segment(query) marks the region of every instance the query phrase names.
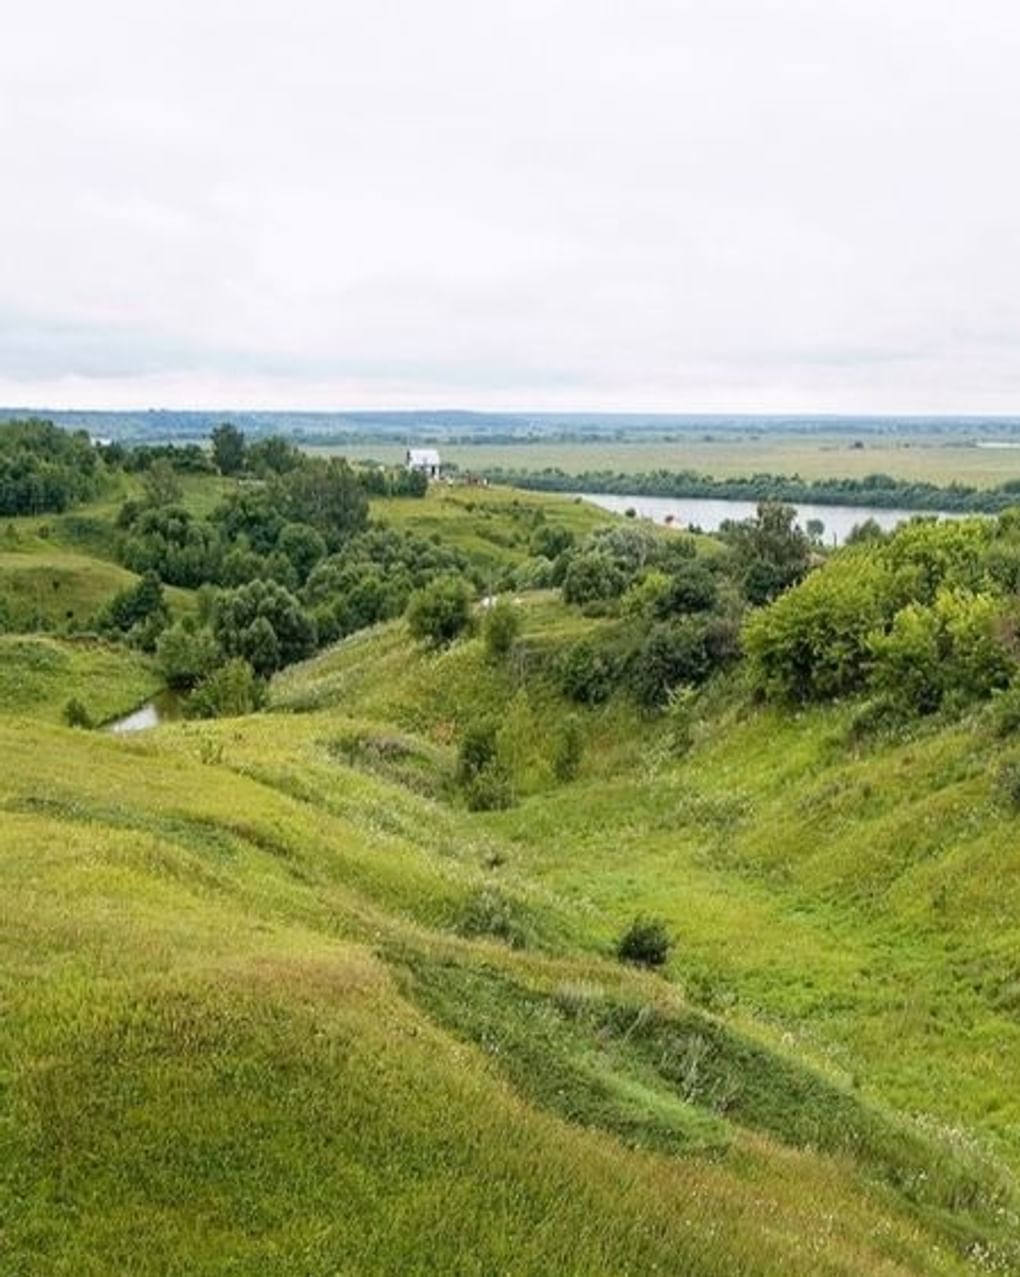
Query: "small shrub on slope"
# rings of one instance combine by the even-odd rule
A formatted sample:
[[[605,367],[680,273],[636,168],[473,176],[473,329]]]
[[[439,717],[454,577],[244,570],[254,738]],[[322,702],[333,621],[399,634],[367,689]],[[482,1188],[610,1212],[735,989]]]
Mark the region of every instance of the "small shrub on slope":
[[[659,967],[665,964],[672,946],[672,942],[664,922],[660,919],[637,916],[620,938],[616,947],[616,954],[620,961],[648,967]]]

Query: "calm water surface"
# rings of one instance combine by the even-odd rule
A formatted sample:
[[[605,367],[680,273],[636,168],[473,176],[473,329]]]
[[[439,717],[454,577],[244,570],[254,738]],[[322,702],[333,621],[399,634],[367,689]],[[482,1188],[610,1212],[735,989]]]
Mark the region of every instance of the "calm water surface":
[[[183,717],[183,702],[181,696],[170,689],[164,689],[153,698],[129,714],[106,724],[106,730],[116,734],[129,733],[148,729],[167,721],[175,721]]]
[[[611,512],[622,514],[632,507],[639,517],[651,519],[658,523],[674,522],[679,527],[694,525],[706,532],[715,532],[726,519],[739,520],[754,517],[758,505],[751,501],[703,498],[676,498],[607,494],[581,494],[583,499]],[[829,544],[841,544],[854,527],[872,517],[884,530],[889,530],[921,513],[936,514],[941,518],[961,516],[952,514],[859,506],[841,506],[808,504],[796,504],[797,522],[803,528],[809,520],[818,519],[824,526],[823,540]]]

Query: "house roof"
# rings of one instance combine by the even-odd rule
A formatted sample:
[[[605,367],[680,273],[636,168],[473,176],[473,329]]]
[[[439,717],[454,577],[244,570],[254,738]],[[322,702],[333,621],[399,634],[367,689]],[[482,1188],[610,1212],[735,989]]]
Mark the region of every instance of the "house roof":
[[[439,452],[434,449],[408,449],[408,463],[412,465],[439,466],[440,462]]]

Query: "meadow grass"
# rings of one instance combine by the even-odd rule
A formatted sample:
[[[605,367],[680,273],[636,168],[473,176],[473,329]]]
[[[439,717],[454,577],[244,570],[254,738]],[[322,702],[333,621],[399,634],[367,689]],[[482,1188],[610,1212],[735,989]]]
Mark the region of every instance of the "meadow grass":
[[[663,1077],[661,1051],[620,1025],[607,1052],[567,990],[609,989],[607,1018],[638,1015],[647,1027],[670,1019],[668,987],[594,957],[515,952],[441,925],[450,899],[472,891],[480,876],[466,849],[477,837],[462,818],[455,855],[438,846],[426,818],[404,832],[374,828],[373,806],[394,788],[333,763],[342,812],[252,776],[242,737],[261,738],[279,767],[293,748],[264,717],[241,723],[165,728],[140,743],[20,724],[0,727],[0,749],[11,762],[0,778],[4,1109],[1,1254],[6,1271],[33,1273],[179,1272],[382,1273],[876,1273],[965,1271],[964,1253],[989,1225],[948,1219],[874,1173],[846,1147],[827,1152],[729,1117]]]
[[[860,478],[877,473],[942,484],[957,482],[987,488],[1020,477],[1020,449],[985,449],[933,435],[900,440],[864,436],[861,448],[852,447],[852,435],[790,434],[771,429],[739,435],[722,434],[710,439],[694,436],[679,439],[534,442],[515,444],[464,443],[441,446],[441,456],[466,471],[558,468],[570,473],[605,470],[622,473],[636,473],[661,469],[694,471],[721,478],[748,476],[761,473],[798,475],[806,479]],[[397,465],[403,458],[403,450],[396,445],[346,445],[335,450],[354,458],[371,458]]]

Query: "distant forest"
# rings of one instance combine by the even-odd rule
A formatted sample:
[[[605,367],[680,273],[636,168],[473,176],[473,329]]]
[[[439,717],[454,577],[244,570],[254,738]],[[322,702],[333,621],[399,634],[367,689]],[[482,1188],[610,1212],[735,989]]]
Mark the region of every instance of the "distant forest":
[[[543,442],[653,442],[760,437],[770,433],[789,435],[845,435],[849,443],[856,439],[940,437],[947,442],[965,443],[980,439],[1020,441],[1020,417],[783,415],[489,412],[442,410],[307,412],[183,411],[153,410],[132,412],[31,410],[0,407],[0,421],[43,416],[67,429],[87,431],[91,436],[120,441],[164,443],[205,440],[216,425],[228,420],[253,439],[280,434],[297,442],[322,446],[402,444],[412,437],[417,444],[446,445],[476,443],[510,445]]]
[[[774,501],[844,506],[870,506],[888,509],[975,513],[996,513],[1020,504],[1020,480],[1013,479],[992,490],[959,484],[942,486],[922,481],[897,479],[884,473],[855,478],[808,479],[764,473],[746,477],[716,478],[689,471],[660,470],[642,473],[621,473],[604,471],[569,474],[555,467],[539,471],[493,468],[484,472],[489,481],[519,488],[545,491],[685,498],[707,498],[748,501]]]

